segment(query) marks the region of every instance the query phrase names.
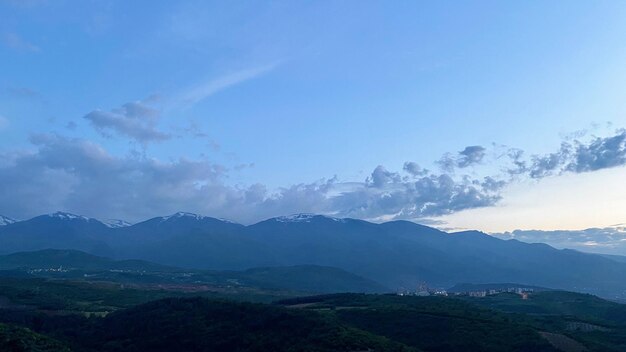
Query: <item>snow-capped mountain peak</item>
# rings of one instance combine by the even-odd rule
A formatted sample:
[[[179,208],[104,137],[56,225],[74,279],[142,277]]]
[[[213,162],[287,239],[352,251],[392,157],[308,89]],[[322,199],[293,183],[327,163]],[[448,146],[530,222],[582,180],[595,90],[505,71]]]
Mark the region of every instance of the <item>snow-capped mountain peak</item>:
[[[58,211],[58,212],[47,214],[48,217],[65,220],[80,220],[89,221],[90,219],[84,216],[73,214],[71,213]]]
[[[5,216],[0,215],[0,226],[3,226],[11,224],[17,222],[16,220]]]
[[[294,214],[286,216],[282,216],[274,218],[276,221],[286,223],[306,222],[310,222],[316,217],[329,219],[335,221],[341,222],[343,219],[309,213],[297,213],[299,214]]]
[[[290,222],[310,222],[315,216],[315,214],[305,213],[297,213],[299,214],[295,214],[284,216],[276,217],[275,220],[279,222],[289,223]]]
[[[188,218],[199,220],[206,218],[207,217],[198,214],[186,212],[178,212],[174,214],[169,216],[165,216],[160,219],[162,219],[161,221],[163,222],[171,219]]]
[[[213,219],[218,220],[225,223],[235,224],[239,224],[238,223],[227,219],[221,218],[214,218],[193,213],[185,212],[178,212],[176,213],[168,216],[164,216],[160,218],[160,222],[164,222],[169,220],[172,219],[189,219],[196,220]]]

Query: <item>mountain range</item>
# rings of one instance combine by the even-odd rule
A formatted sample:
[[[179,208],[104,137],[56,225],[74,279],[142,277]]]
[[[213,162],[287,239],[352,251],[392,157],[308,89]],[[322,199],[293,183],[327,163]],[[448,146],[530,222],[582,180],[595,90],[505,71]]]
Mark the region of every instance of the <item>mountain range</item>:
[[[356,219],[341,219],[319,215],[305,214],[273,218],[247,226],[224,220],[187,213],[177,213],[170,216],[153,218],[130,226],[108,226],[99,220],[66,213],[56,213],[0,226],[0,254],[47,249],[73,249],[117,259],[142,259],[165,265],[190,268],[220,270],[243,270],[251,268],[303,265],[314,265],[338,268],[374,281],[392,289],[412,289],[425,282],[432,287],[446,288],[459,283],[494,283],[514,282],[537,286],[591,293],[610,298],[626,298],[626,263],[604,256],[564,249],[560,250],[544,244],[531,244],[513,240],[502,240],[477,231],[449,233],[407,221],[395,221],[378,224]]]

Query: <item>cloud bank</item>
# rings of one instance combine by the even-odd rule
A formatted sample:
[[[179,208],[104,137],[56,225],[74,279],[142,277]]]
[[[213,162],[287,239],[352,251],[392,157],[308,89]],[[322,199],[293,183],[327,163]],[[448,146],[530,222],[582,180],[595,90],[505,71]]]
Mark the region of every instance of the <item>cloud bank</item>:
[[[611,227],[603,228],[592,228],[588,229],[571,231],[565,230],[550,231],[530,230],[516,230],[511,232],[497,233],[491,234],[499,238],[506,239],[514,239],[525,242],[532,243],[546,243],[558,248],[565,248],[574,249],[586,252],[590,252],[616,255],[626,253],[626,228],[623,224]]]
[[[439,166],[439,171],[430,171],[414,161],[405,162],[400,171],[390,170],[383,165],[377,165],[366,178],[361,180],[344,180],[334,177],[269,190],[264,184],[234,185],[228,182],[230,173],[238,171],[203,159],[182,158],[165,161],[150,157],[147,152],[117,157],[92,141],[55,134],[38,134],[31,137],[32,150],[28,151],[6,151],[0,155],[0,214],[21,218],[58,210],[72,211],[95,217],[134,220],[183,210],[232,219],[246,223],[274,216],[300,212],[309,212],[374,220],[408,219],[422,221],[465,210],[496,205],[502,198],[503,188],[520,179],[536,179],[568,173],[590,172],[626,164],[626,130],[617,130],[613,135],[606,137],[593,137],[587,140],[572,139],[564,141],[556,151],[542,155],[527,155],[522,149],[476,145],[468,146],[455,153],[448,153],[433,163]],[[109,111],[95,110],[84,116],[95,130],[107,136],[130,139],[143,145],[168,140],[177,135],[157,129],[161,112],[154,107],[155,100],[150,98],[142,101],[131,102]]]
[[[371,219],[384,217],[393,218],[410,218],[440,215],[463,209],[492,205],[499,199],[498,191],[502,185],[489,178],[479,179],[463,178],[457,181],[445,174],[418,174],[407,172],[403,174],[389,171],[382,166],[376,167],[368,178],[360,182],[341,182],[336,178],[294,185],[271,192],[261,183],[245,187],[231,186],[225,182],[229,171],[225,167],[202,160],[181,159],[165,162],[143,156],[115,157],[95,143],[84,139],[69,138],[54,134],[38,134],[30,139],[36,150],[28,153],[5,153],[0,168],[0,191],[4,196],[0,204],[0,212],[22,218],[57,209],[79,211],[87,215],[132,220],[182,210],[188,210],[248,222],[295,212],[312,212]]]

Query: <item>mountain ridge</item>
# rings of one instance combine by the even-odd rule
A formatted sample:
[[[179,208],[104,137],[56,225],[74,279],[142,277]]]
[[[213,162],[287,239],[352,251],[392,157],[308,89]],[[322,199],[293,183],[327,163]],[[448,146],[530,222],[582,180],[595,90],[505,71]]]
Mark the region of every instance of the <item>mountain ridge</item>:
[[[416,286],[420,282],[426,282],[434,287],[446,288],[461,282],[487,283],[502,282],[522,282],[532,285],[592,293],[612,298],[625,296],[626,284],[619,279],[626,276],[626,264],[602,256],[567,250],[559,250],[545,244],[531,244],[513,240],[503,240],[478,231],[447,233],[434,228],[406,221],[393,221],[379,224],[351,218],[340,219],[314,214],[298,214],[268,219],[248,226],[196,214],[179,212],[167,217],[157,217],[125,227],[111,228],[97,220],[73,215],[42,216],[0,227],[0,253],[50,248],[73,249],[116,259],[142,259],[169,266],[217,270],[243,270],[256,267],[311,265],[339,268],[377,282],[391,288]]]

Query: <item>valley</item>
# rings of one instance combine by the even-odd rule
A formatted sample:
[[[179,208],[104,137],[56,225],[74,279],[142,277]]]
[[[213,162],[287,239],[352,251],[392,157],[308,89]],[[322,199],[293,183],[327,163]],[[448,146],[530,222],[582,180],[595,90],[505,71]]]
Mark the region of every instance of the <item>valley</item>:
[[[250,226],[184,213],[123,227],[110,227],[94,219],[64,214],[53,214],[0,227],[0,242],[9,243],[17,238],[47,248],[0,254],[0,324],[26,347],[35,343],[73,351],[167,351],[178,347],[196,351],[289,351],[293,350],[330,351],[467,351],[622,351],[626,346],[626,306],[597,297],[594,292],[619,302],[623,282],[611,280],[620,274],[626,264],[601,256],[515,241],[503,241],[478,232],[448,233],[404,221],[378,224],[357,220],[308,215],[272,219]],[[160,257],[149,251],[134,252],[137,246],[159,248]],[[184,255],[187,265],[172,265]],[[112,258],[95,253],[105,248]],[[575,271],[571,265],[592,265]],[[155,323],[140,327],[139,320]],[[89,243],[91,252],[81,250]],[[18,351],[35,351],[30,347]]]

